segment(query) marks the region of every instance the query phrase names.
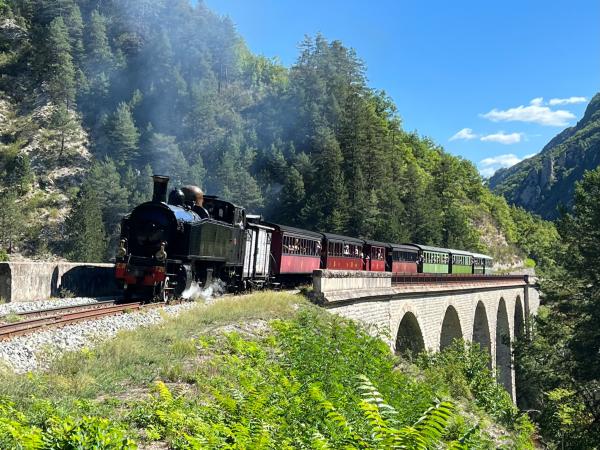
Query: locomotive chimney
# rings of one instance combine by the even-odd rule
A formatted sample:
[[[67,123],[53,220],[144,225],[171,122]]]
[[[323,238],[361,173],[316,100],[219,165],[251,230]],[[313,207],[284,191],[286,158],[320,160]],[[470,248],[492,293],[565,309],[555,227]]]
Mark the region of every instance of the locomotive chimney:
[[[153,175],[152,180],[153,178],[153,195],[152,202],[167,202],[167,191],[169,179],[169,176]]]

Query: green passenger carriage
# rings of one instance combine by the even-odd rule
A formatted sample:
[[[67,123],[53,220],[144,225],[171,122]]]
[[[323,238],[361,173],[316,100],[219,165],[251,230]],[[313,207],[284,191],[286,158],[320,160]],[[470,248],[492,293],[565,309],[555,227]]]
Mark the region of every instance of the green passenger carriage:
[[[411,244],[419,249],[419,260],[420,264],[419,271],[422,273],[449,273],[449,266],[450,252],[446,249],[416,244]]]
[[[451,255],[450,262],[450,269],[449,273],[456,274],[471,274],[473,270],[473,261],[472,254],[464,251],[456,250],[449,250]]]
[[[492,267],[493,265],[493,258],[489,256],[484,254],[472,253],[473,261],[473,274],[489,274],[493,273]]]

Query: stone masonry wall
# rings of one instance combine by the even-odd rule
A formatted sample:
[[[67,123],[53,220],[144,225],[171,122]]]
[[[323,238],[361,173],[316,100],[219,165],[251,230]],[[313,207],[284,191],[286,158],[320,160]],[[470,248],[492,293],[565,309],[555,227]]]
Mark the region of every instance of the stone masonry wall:
[[[2,262],[0,266],[0,298],[6,302],[24,302],[50,298],[59,295],[67,290],[77,296],[103,296],[114,295],[118,292],[114,279],[114,264],[91,264],[60,262]]]
[[[445,285],[415,285],[393,286],[383,284],[389,279],[375,277],[369,272],[356,272],[335,278],[335,283],[323,280],[330,274],[322,271],[315,274],[315,279],[322,278],[315,285],[315,294],[324,306],[337,314],[372,325],[384,333],[392,351],[401,350],[396,348],[401,322],[408,312],[415,316],[418,325],[414,341],[421,339],[426,349],[440,351],[440,345],[460,336],[466,341],[474,340],[488,349],[494,369],[499,364],[498,373],[500,379],[515,399],[514,372],[511,365],[510,344],[518,334],[526,332],[527,319],[530,314],[536,314],[539,306],[539,295],[537,290],[525,280],[498,280],[476,283],[449,283]],[[356,288],[371,283],[374,277],[382,286]],[[369,281],[352,279],[350,275],[355,278],[363,277]],[[416,332],[412,327],[410,333]],[[457,316],[459,321],[453,320]]]

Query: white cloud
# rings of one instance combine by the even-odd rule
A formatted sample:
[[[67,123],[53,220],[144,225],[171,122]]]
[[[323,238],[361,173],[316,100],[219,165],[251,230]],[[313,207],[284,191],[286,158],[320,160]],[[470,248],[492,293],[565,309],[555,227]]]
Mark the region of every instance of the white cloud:
[[[501,131],[497,133],[481,136],[480,140],[486,142],[494,142],[503,144],[508,145],[518,143],[520,142],[522,137],[522,133],[513,133],[507,134]]]
[[[532,100],[528,106],[523,105],[505,110],[499,110],[495,108],[481,116],[494,122],[505,121],[512,121],[529,122],[547,126],[564,126],[568,125],[568,121],[575,118],[575,115],[568,111],[564,110],[553,110],[546,106],[542,106],[543,102],[543,98],[539,97]]]
[[[498,169],[510,167],[523,160],[514,154],[503,154],[493,157],[485,158],[479,162],[479,170],[482,176],[487,177],[491,177]]]
[[[565,98],[554,98],[549,100],[548,104],[553,106],[556,105],[572,104],[583,103],[587,101],[587,97],[577,97],[571,96],[573,97]]]
[[[501,167],[509,167],[521,161],[521,159],[514,154],[503,154],[494,157],[486,158],[480,161],[480,165],[484,167],[500,166]]]
[[[477,135],[473,133],[473,130],[469,128],[463,128],[454,135],[449,139],[450,141],[459,140],[471,140],[477,138]]]
[[[495,168],[490,167],[488,168],[484,168],[480,169],[480,174],[485,178],[489,178],[498,170]]]
[[[540,106],[543,104],[543,97],[539,97],[532,99],[530,102],[531,105]]]

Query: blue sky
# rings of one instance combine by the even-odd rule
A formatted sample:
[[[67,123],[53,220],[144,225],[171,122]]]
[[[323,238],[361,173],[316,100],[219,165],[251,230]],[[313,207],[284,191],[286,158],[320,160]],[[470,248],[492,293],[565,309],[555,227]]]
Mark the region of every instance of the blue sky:
[[[543,1],[534,0],[472,1],[373,1],[306,0],[302,1],[262,0],[205,0],[206,5],[219,14],[229,16],[253,52],[278,59],[286,66],[292,65],[298,56],[298,44],[305,36],[320,32],[329,40],[339,39],[346,45],[354,48],[365,63],[370,86],[387,92],[397,104],[404,128],[430,137],[452,153],[472,160],[484,175],[491,175],[497,168],[514,164],[525,157],[539,152],[548,141],[564,128],[575,124],[583,115],[587,102],[600,88],[600,2],[595,0]]]

